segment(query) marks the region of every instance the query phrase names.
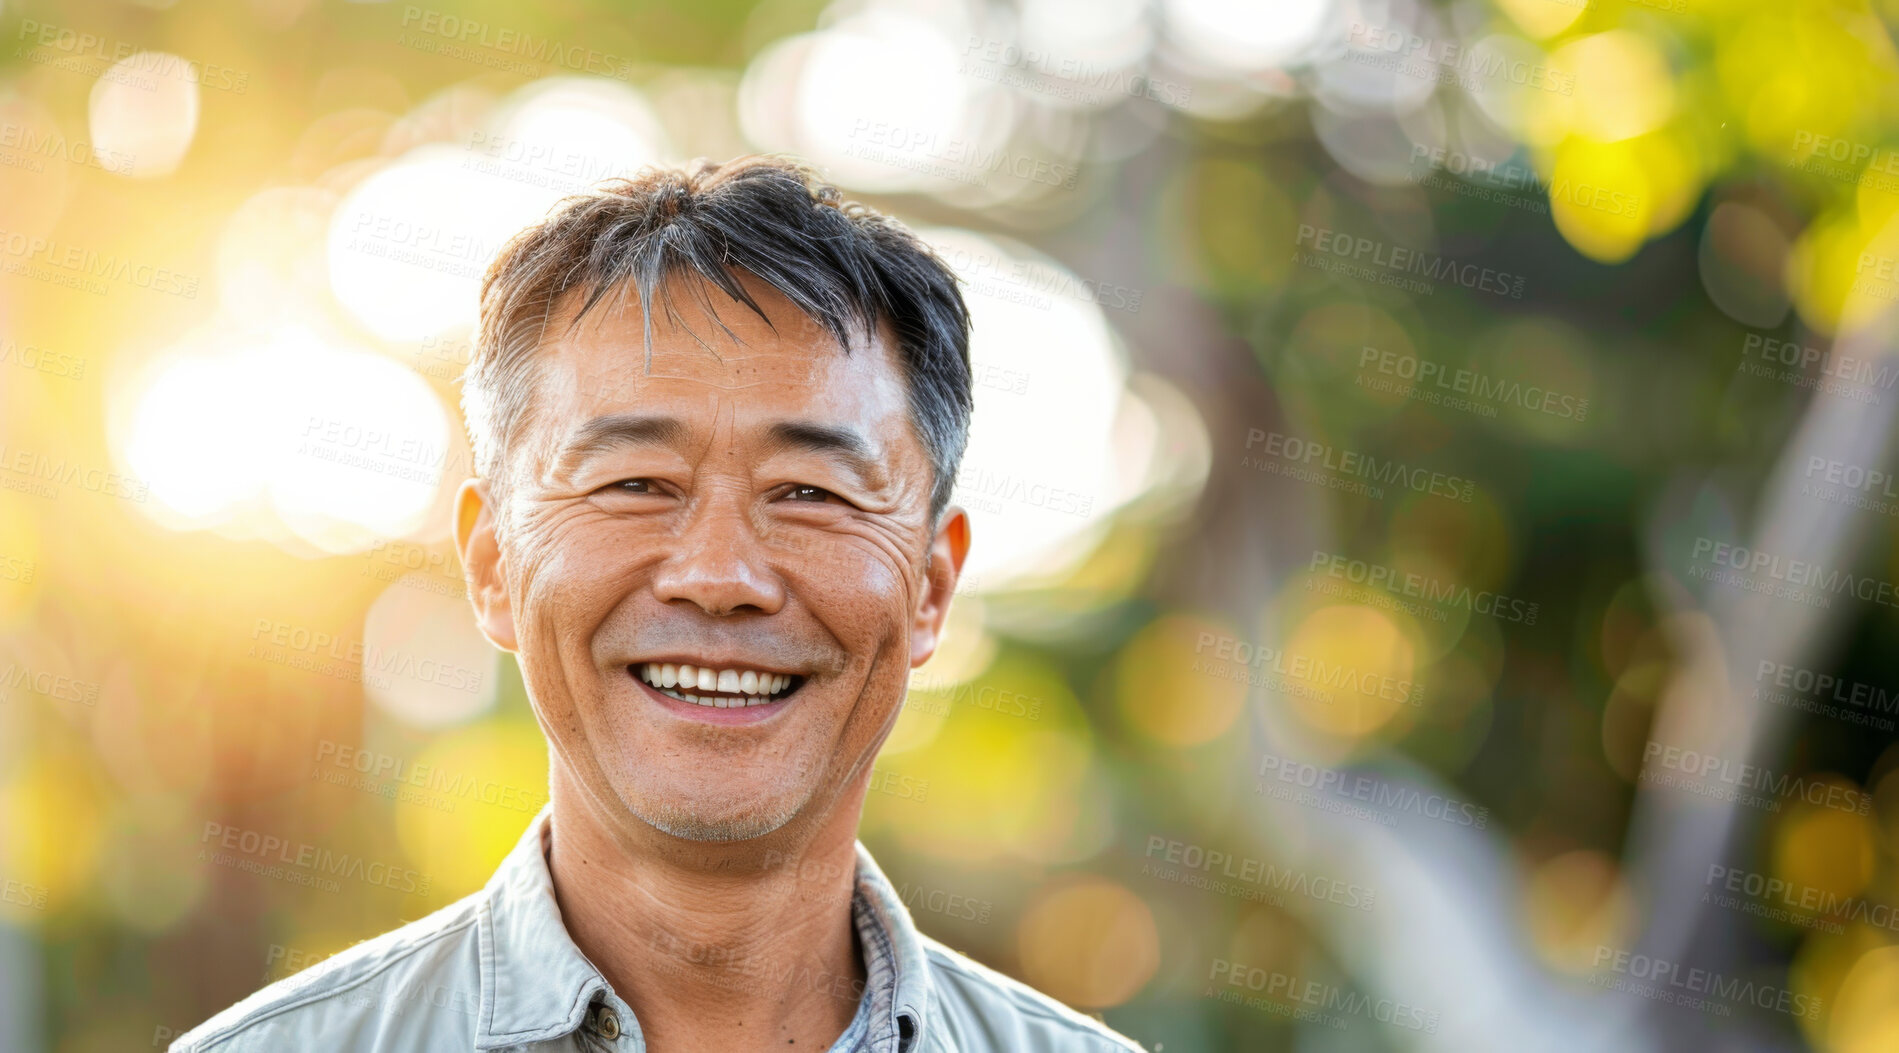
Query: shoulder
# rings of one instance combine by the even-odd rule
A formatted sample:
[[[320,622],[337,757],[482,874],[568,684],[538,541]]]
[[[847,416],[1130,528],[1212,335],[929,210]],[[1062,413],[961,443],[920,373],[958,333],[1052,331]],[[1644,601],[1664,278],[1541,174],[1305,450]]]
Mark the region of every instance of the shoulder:
[[[1095,1053],[1144,1052],[1142,1046],[1101,1023],[1016,980],[959,953],[927,935],[921,935],[936,1003],[931,1022],[946,1040],[942,1048],[966,1051],[993,1049],[1034,1053],[1079,1050]]]
[[[480,999],[479,928],[487,893],[483,890],[406,925],[353,946],[294,975],[268,985],[189,1031],[169,1047],[171,1053],[230,1053],[298,1048],[363,1049],[416,1049],[465,1033],[461,1048],[472,1048]]]

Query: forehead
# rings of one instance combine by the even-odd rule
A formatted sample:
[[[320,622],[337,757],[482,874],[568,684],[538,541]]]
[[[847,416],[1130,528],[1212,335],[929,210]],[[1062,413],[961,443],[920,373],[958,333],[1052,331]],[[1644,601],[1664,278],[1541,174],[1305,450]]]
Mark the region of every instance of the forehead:
[[[739,280],[765,317],[697,275],[672,276],[653,296],[650,354],[639,300],[629,283],[607,293],[577,325],[570,324],[583,299],[570,293],[550,316],[548,341],[540,350],[536,396],[542,435],[553,442],[595,415],[660,405],[677,415],[691,415],[697,407],[759,417],[788,415],[874,427],[907,421],[905,391],[895,345],[887,326],[854,334],[848,354],[825,327],[764,281],[741,273]],[[663,294],[671,294],[672,312],[667,311]]]

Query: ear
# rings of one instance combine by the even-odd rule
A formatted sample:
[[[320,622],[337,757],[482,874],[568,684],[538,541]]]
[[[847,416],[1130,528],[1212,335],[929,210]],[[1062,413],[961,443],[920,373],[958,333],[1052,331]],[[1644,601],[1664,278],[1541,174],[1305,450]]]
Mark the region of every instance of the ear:
[[[455,500],[455,541],[479,629],[490,642],[500,649],[512,652],[517,650],[515,627],[503,560],[495,528],[497,508],[486,480],[472,477],[462,483]]]
[[[939,643],[950,605],[971,542],[969,517],[960,507],[951,506],[945,511],[929,551],[925,586],[913,617],[912,638],[912,667],[920,666],[933,655]]]

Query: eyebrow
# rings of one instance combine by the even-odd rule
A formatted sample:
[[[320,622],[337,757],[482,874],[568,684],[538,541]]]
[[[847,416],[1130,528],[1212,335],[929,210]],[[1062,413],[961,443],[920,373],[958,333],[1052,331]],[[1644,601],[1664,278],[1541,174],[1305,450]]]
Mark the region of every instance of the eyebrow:
[[[687,429],[681,421],[671,417],[624,413],[594,418],[575,430],[558,452],[553,463],[553,473],[558,478],[568,478],[591,457],[608,450],[630,446],[675,446],[684,439]]]
[[[877,487],[885,481],[887,473],[872,442],[855,429],[797,420],[775,422],[768,429],[762,453],[766,455],[784,451],[801,451],[827,455],[840,461],[868,487]]]
[[[689,429],[676,417],[623,413],[597,417],[576,429],[556,454],[552,467],[556,478],[568,478],[594,455],[624,447],[665,447],[682,445]],[[770,424],[761,454],[765,456],[784,451],[812,452],[833,457],[858,476],[865,485],[874,487],[883,483],[887,475],[872,442],[855,429],[800,420],[786,420]]]

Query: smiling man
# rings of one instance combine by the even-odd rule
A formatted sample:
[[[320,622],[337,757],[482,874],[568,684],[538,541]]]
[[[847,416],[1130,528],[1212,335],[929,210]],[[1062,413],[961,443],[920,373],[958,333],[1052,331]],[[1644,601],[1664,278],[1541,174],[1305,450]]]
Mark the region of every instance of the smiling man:
[[[550,751],[550,802],[483,890],[422,920],[363,943],[255,994],[187,1034],[173,1050],[323,1050],[978,1051],[1139,1050],[1128,1038],[925,937],[855,834],[875,755],[897,719],[910,671],[934,653],[971,536],[966,515],[948,504],[971,413],[967,315],[952,273],[913,235],[786,162],[758,159],[651,172],[568,201],[504,248],[483,282],[480,332],[463,391],[478,472],[459,492],[455,533],[480,631],[516,656]]]

